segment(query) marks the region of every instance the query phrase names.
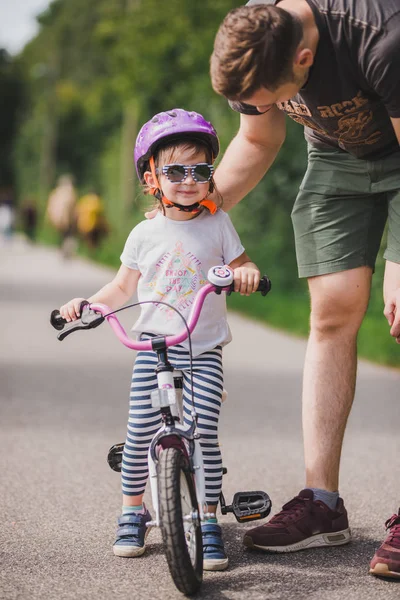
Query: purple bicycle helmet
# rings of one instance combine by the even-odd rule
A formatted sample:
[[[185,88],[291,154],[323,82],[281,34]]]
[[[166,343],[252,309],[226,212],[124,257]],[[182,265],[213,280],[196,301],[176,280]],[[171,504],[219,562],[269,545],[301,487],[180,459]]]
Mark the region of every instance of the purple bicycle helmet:
[[[216,131],[210,122],[206,121],[202,115],[193,111],[188,111],[178,108],[156,114],[152,119],[143,125],[137,137],[134,152],[134,159],[137,173],[141,182],[143,182],[144,167],[159,145],[175,138],[179,139],[185,136],[191,139],[198,139],[207,143],[212,149],[213,158],[215,159],[219,152],[219,142]]]

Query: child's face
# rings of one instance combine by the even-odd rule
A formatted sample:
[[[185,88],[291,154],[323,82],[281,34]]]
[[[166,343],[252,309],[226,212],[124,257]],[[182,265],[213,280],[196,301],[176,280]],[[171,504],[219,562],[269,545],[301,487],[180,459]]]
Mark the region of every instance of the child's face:
[[[161,173],[158,177],[164,194],[167,199],[173,202],[187,206],[199,202],[205,198],[209,190],[210,182],[203,183],[199,183],[194,180],[190,171],[182,183],[173,183],[168,180],[167,176]],[[199,163],[207,163],[206,154],[202,151],[195,154],[191,150],[182,150],[174,159],[173,164],[179,164],[187,166],[195,165]],[[160,165],[159,167],[160,171],[164,165]]]

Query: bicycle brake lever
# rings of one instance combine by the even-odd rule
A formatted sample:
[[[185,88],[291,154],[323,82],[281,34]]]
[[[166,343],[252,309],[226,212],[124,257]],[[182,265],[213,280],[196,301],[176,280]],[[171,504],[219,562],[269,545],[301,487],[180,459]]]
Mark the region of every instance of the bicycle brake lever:
[[[82,324],[81,320],[76,320],[64,326],[64,329],[57,335],[57,339],[60,341],[64,340],[67,336],[74,332],[78,330],[84,329],[88,329],[88,327]]]
[[[69,335],[77,330],[92,329],[100,325],[104,321],[104,317],[98,313],[89,309],[87,304],[82,307],[81,318],[77,320],[65,325],[62,331],[57,335],[57,339],[61,341],[65,339]]]
[[[81,309],[81,319],[82,324],[86,326],[85,328],[90,329],[94,328],[100,325],[105,319],[105,317],[97,312],[94,311],[89,308],[90,305],[87,302],[84,306],[82,302]]]

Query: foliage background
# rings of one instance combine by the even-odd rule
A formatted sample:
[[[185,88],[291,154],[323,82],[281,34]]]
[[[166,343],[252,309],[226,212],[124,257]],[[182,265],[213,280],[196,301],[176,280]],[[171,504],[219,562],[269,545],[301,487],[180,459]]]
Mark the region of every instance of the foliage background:
[[[238,129],[239,117],[212,90],[209,77],[209,61],[216,32],[226,13],[243,2],[232,0],[192,2],[177,0],[162,3],[158,0],[55,0],[39,18],[40,31],[18,56],[11,59],[5,52],[0,52],[0,82],[2,90],[2,110],[0,114],[0,186],[13,186],[19,205],[28,197],[34,200],[42,216],[49,192],[59,175],[66,172],[73,173],[80,194],[94,188],[98,190],[105,202],[112,233],[93,258],[118,267],[121,248],[131,227],[142,219],[146,203],[142,198],[136,182],[132,159],[134,141],[140,125],[156,112],[180,106],[203,113],[217,127],[223,151]],[[267,299],[230,297],[231,306],[278,327],[302,335],[307,335],[309,306],[306,284],[297,277],[290,213],[306,163],[306,154],[302,127],[289,121],[287,139],[279,156],[267,176],[251,194],[230,213],[251,257],[273,280],[273,292]],[[361,356],[399,366],[398,348],[388,334],[388,328],[382,313],[382,281],[384,262],[380,254],[376,271],[368,314],[359,337]],[[54,236],[42,217],[40,235],[41,241],[54,242]]]

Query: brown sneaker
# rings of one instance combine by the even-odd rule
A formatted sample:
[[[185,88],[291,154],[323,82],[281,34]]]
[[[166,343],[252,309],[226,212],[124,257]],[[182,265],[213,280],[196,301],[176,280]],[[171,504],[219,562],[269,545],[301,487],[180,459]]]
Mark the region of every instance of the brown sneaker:
[[[243,542],[246,547],[272,552],[292,552],[312,547],[333,546],[347,544],[351,539],[351,534],[348,524],[347,513],[341,498],[338,499],[336,510],[331,510],[323,501],[313,501],[313,491],[305,488],[294,498],[282,507],[282,510],[267,523],[246,532]]]
[[[377,576],[396,578],[400,579],[400,508],[398,514],[394,514],[391,518],[387,520],[385,524],[386,528],[389,533],[385,540],[376,552],[370,564],[370,573]]]

